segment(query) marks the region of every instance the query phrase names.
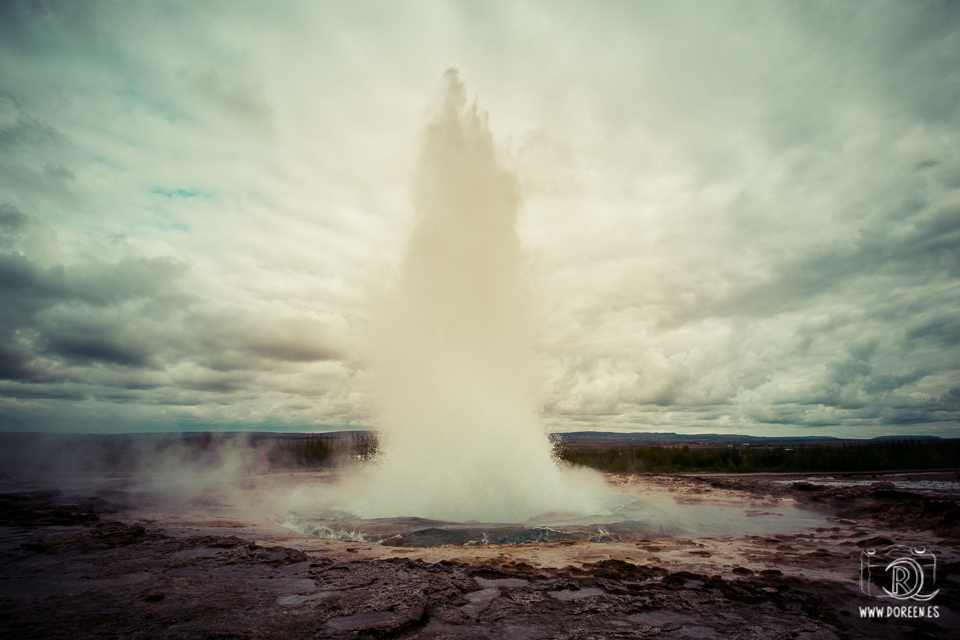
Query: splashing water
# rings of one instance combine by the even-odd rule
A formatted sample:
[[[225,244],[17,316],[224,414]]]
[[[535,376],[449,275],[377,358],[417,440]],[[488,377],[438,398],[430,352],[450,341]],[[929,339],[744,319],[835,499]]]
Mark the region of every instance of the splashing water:
[[[382,464],[372,472],[370,487],[348,507],[363,517],[414,516],[452,521],[519,522],[546,512],[594,513],[605,488],[598,474],[560,470],[552,456],[552,447],[537,418],[537,377],[530,345],[531,305],[522,274],[523,255],[516,227],[520,199],[516,177],[499,163],[485,114],[467,102],[465,89],[455,69],[445,73],[447,87],[443,107],[425,131],[412,197],[419,216],[396,289],[386,305],[374,339],[383,444]]]

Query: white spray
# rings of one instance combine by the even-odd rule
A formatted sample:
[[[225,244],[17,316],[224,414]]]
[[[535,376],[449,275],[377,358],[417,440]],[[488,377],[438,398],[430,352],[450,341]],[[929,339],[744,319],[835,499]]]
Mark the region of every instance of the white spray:
[[[559,469],[552,456],[552,447],[537,418],[537,378],[530,343],[530,298],[522,277],[523,256],[516,230],[519,196],[516,177],[498,162],[485,114],[466,102],[465,89],[454,69],[446,73],[447,91],[440,113],[426,129],[412,199],[419,217],[396,289],[385,309],[374,341],[383,446],[382,464],[373,471],[372,486],[350,509],[365,517],[416,516],[454,521],[519,522],[547,512],[593,512],[601,491],[599,480]]]

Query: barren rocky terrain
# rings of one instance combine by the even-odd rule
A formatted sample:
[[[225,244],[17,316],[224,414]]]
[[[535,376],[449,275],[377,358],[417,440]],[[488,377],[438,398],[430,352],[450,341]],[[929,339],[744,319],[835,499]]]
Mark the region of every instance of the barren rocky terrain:
[[[775,518],[777,505],[793,502],[821,510],[827,526],[776,535],[715,536],[468,547],[403,548],[300,536],[279,526],[270,504],[278,488],[324,480],[307,474],[271,474],[242,482],[244,509],[237,508],[238,495],[209,490],[175,505],[114,489],[85,497],[56,490],[0,493],[0,637],[5,638],[616,638],[955,638],[960,631],[960,508],[948,489],[920,493],[898,490],[889,478],[869,479],[872,484],[826,487],[800,479],[750,476],[611,476],[609,482],[623,491],[658,489],[687,504],[748,503],[759,518]],[[895,543],[925,546],[937,554],[937,596],[926,605],[937,606],[938,617],[861,618],[860,607],[891,604],[863,594],[858,585],[860,551]]]

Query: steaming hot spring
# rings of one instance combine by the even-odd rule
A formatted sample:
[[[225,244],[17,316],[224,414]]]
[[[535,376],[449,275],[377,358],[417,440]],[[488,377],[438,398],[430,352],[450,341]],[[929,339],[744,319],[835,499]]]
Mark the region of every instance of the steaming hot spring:
[[[233,456],[210,453],[203,442],[140,457],[136,475],[104,477],[81,473],[71,481],[57,480],[57,487],[77,495],[113,496],[122,503],[137,505],[140,514],[171,526],[203,518],[244,527],[261,526],[263,535],[275,535],[278,522],[286,535],[399,547],[512,545],[576,540],[610,542],[674,535],[715,535],[798,530],[823,524],[823,515],[780,502],[773,513],[762,500],[678,500],[676,494],[638,479],[610,482],[597,472],[560,463],[538,416],[539,377],[531,340],[536,325],[534,296],[516,227],[520,200],[516,176],[500,162],[483,112],[471,102],[455,70],[450,70],[439,111],[424,132],[411,194],[417,219],[406,254],[395,275],[372,302],[375,312],[367,338],[380,450],[372,460],[330,471],[247,475],[242,452]],[[60,436],[58,453],[23,462],[26,470],[56,459],[60,476],[71,475],[64,459],[95,459],[103,453],[83,455],[67,436]],[[9,479],[7,492],[25,488]]]
[[[746,527],[730,514],[698,512],[698,518],[670,500],[659,507],[648,499],[612,491],[597,472],[559,467],[547,435],[538,420],[538,375],[530,342],[535,319],[531,288],[525,276],[525,260],[516,229],[520,197],[516,177],[499,162],[485,114],[467,100],[465,88],[454,70],[447,72],[443,104],[424,134],[412,192],[418,219],[394,285],[382,293],[370,338],[382,454],[362,471],[318,492],[303,491],[298,504],[283,516],[283,526],[305,534],[395,545],[415,545],[545,542],[569,539],[612,540],[624,536],[665,535],[706,526],[715,532],[730,527]]]

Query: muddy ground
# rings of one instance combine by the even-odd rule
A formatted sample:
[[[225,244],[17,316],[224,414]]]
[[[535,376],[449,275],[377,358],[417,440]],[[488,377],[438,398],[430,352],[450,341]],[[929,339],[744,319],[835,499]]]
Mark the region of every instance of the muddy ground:
[[[612,476],[607,479],[618,488],[660,487],[682,502],[752,501],[761,515],[788,501],[821,510],[829,526],[781,535],[650,539],[600,543],[572,541],[514,546],[403,548],[303,537],[280,527],[270,509],[237,511],[231,501],[209,490],[175,507],[114,489],[83,497],[55,490],[0,494],[0,638],[517,638],[955,638],[960,635],[960,508],[950,489],[904,492],[881,475],[870,485],[825,488],[802,479],[766,476],[684,476]],[[938,617],[861,618],[860,607],[910,604],[866,596],[859,587],[860,551],[896,543],[924,546],[936,554],[938,594],[923,607],[937,607]],[[263,488],[318,479],[287,474],[245,480],[251,503],[272,493]]]

